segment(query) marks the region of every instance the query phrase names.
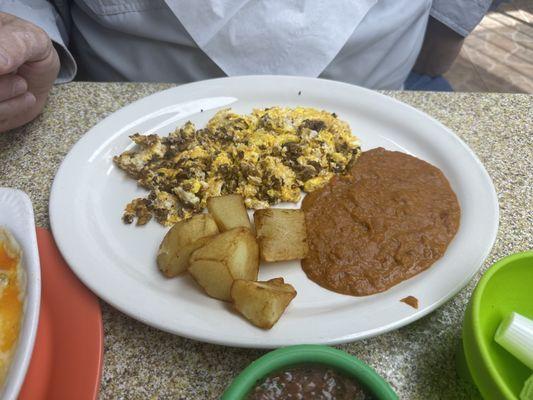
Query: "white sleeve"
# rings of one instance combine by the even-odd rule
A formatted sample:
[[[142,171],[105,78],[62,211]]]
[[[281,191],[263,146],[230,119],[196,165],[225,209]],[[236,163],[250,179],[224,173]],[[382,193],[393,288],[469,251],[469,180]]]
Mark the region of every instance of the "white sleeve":
[[[492,0],[433,0],[432,6],[430,11],[430,15],[456,32],[465,37],[474,29],[484,16],[492,3]]]
[[[63,83],[71,81],[76,74],[77,68],[74,58],[68,49],[68,36],[63,22],[52,4],[44,0],[0,0],[0,12],[11,14],[17,17],[28,21],[38,26],[46,32],[53,42],[60,58],[61,66],[59,74],[55,83]]]

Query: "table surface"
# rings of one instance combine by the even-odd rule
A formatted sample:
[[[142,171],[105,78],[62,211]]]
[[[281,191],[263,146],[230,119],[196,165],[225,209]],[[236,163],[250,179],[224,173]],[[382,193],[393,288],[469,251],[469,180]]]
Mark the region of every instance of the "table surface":
[[[455,350],[460,337],[462,317],[470,295],[482,272],[497,260],[512,253],[533,249],[533,95],[505,94],[405,92],[385,92],[390,96],[410,104],[433,116],[456,132],[473,150],[485,166],[495,185],[500,205],[500,225],[497,240],[481,270],[461,292],[436,311],[404,328],[377,337],[338,347],[362,359],[390,382],[402,399],[460,399],[468,397],[469,388],[459,382],[455,369]],[[105,337],[104,366],[100,399],[218,399],[226,386],[247,365],[265,351],[231,348],[201,343],[156,330],[132,319],[102,302]],[[103,118],[132,101],[173,85],[166,84],[122,83],[86,83],[78,82],[54,87],[42,116],[26,126],[0,135],[0,186],[18,188],[28,193],[34,204],[37,226],[49,227],[48,200],[53,177],[67,152],[84,133]]]

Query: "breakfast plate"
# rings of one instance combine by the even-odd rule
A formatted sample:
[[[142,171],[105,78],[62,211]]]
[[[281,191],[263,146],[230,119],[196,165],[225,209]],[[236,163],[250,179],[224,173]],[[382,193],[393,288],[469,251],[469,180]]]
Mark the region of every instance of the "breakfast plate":
[[[482,264],[495,239],[498,226],[498,206],[496,194],[490,178],[477,157],[456,135],[431,117],[405,104],[370,90],[342,83],[319,79],[278,76],[248,76],[204,81],[172,88],[144,98],[112,114],[92,128],[71,150],[61,165],[53,184],[50,201],[50,217],[53,234],[60,250],[75,274],[100,297],[125,313],[156,328],[201,341],[240,347],[270,348],[298,344],[332,344],[348,342],[377,335],[405,325],[422,317],[441,305],[465,286]],[[353,133],[358,136],[364,151],[377,147],[409,153],[442,169],[456,194],[461,208],[461,225],[443,257],[427,270],[381,293],[363,297],[342,295],[327,290],[308,279],[297,261],[260,265],[259,280],[282,276],[296,288],[298,294],[280,320],[271,330],[265,331],[251,325],[237,314],[229,311],[230,305],[205,296],[189,275],[167,280],[157,269],[155,258],[159,244],[168,229],[153,221],[142,227],[124,224],[121,218],[124,207],[132,198],[145,196],[146,192],[113,164],[113,157],[132,147],[128,136],[138,132],[165,135],[190,119],[200,128],[221,108],[230,107],[238,113],[247,113],[254,108],[306,106],[333,112],[349,123]],[[417,310],[399,301],[408,296],[414,296],[420,305]],[[289,209],[300,206],[293,203],[278,205]]]
[[[25,377],[31,357],[34,346],[39,319],[41,288],[41,278],[39,256],[37,245],[33,208],[30,198],[20,190],[8,188],[0,188],[0,227],[7,229],[18,243],[22,251],[21,263],[24,274],[25,288],[23,288],[23,308],[22,325],[19,332],[15,350],[11,363],[8,367],[5,383],[0,382],[0,398],[7,400],[16,399]],[[8,335],[6,333],[0,332],[3,338]]]

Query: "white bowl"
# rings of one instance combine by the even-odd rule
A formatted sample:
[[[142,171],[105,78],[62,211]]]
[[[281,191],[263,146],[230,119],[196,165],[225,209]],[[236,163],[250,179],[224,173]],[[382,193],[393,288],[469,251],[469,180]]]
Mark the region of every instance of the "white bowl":
[[[6,188],[0,188],[0,225],[8,229],[13,235],[21,247],[23,252],[22,265],[25,271],[26,279],[24,315],[16,349],[3,386],[0,386],[0,400],[15,400],[23,383],[30,362],[35,340],[39,318],[41,287],[40,267],[32,202],[25,193],[19,190]]]

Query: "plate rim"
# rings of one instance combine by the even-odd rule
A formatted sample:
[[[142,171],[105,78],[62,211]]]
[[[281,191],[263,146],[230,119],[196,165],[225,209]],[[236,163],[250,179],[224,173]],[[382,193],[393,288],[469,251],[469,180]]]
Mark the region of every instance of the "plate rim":
[[[490,238],[475,262],[476,268],[462,279],[460,283],[451,290],[444,296],[430,305],[410,315],[383,326],[360,333],[351,334],[335,338],[318,338],[312,343],[331,345],[341,344],[360,340],[386,333],[407,325],[429,314],[449,300],[465,287],[479,270],[490,253],[497,237],[499,225],[499,208],[497,195],[492,179],[475,153],[458,135],[435,118],[408,104],[379,92],[342,82],[319,78],[300,77],[281,75],[249,75],[245,76],[217,78],[184,84],[175,86],[150,94],[124,106],[102,119],[85,133],[68,152],[58,169],[53,181],[50,195],[49,210],[51,228],[58,247],[69,266],[79,279],[99,297],[128,316],[160,330],[199,341],[221,345],[245,348],[263,348],[267,349],[296,344],[296,342],[274,340],[260,341],[249,340],[243,341],[225,338],[207,337],[201,333],[197,334],[183,329],[169,328],[157,320],[136,314],[112,299],[113,295],[93,289],[92,285],[82,276],[78,275],[75,269],[71,267],[72,261],[68,249],[59,234],[61,228],[56,224],[59,219],[53,216],[61,212],[54,207],[56,199],[60,192],[60,178],[66,174],[67,164],[73,156],[76,148],[81,148],[92,132],[108,119],[114,117],[119,113],[126,113],[139,103],[168,92],[176,90],[187,90],[196,86],[222,83],[229,85],[234,81],[269,80],[267,79],[313,82],[320,81],[330,85],[341,87],[350,90],[355,90],[380,99],[385,103],[394,104],[398,107],[406,109],[422,118],[430,121],[437,126],[466,151],[476,164],[484,179],[489,184],[491,195],[492,211],[495,218],[489,233]]]
[[[15,201],[14,206],[18,208],[19,212],[7,217],[9,224],[3,224],[15,237],[23,252],[23,267],[26,273],[26,285],[24,313],[14,355],[8,370],[4,384],[0,386],[0,396],[5,400],[16,399],[21,389],[29,367],[35,343],[40,314],[41,290],[41,274],[33,207],[31,200],[27,194],[21,190],[12,188],[0,187],[0,207],[3,199],[10,199]],[[17,233],[13,233],[14,230],[23,231],[25,236],[19,237]]]

